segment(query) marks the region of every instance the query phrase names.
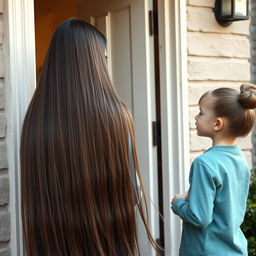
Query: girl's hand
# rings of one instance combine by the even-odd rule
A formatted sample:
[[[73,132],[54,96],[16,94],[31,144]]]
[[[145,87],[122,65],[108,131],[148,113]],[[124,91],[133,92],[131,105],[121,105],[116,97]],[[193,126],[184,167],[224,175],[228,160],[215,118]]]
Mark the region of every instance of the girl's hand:
[[[183,198],[185,200],[186,199],[188,195],[188,191],[184,192],[183,194],[179,194],[175,195],[172,199],[171,203],[172,205],[175,201],[176,200],[179,198]]]

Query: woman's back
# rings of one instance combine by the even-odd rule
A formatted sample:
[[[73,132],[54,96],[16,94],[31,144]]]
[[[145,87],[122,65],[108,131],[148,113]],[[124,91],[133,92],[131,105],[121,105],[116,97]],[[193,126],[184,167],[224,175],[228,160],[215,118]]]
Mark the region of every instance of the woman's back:
[[[95,28],[85,22],[74,19],[70,19],[61,24],[54,33],[45,61],[39,83],[26,115],[23,126],[21,144],[22,215],[27,255],[70,255],[74,256],[79,255],[100,256],[111,255],[138,255],[138,249],[134,203],[136,199],[142,218],[145,220],[141,203],[133,185],[129,155],[129,136],[131,136],[135,170],[139,178],[138,166],[136,154],[132,119],[129,113],[118,97],[110,81],[104,56],[105,46],[105,39]],[[153,243],[145,221],[145,226],[149,236]]]

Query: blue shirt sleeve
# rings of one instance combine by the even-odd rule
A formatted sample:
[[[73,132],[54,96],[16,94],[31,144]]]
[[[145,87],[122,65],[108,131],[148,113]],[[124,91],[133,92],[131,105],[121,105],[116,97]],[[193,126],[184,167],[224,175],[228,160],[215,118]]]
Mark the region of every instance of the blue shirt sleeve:
[[[181,198],[178,199],[173,203],[172,208],[173,212],[178,215],[182,219],[187,222],[199,228],[204,228],[208,226],[212,221],[213,217],[213,213],[214,201],[216,192],[215,177],[211,169],[205,163],[201,161],[196,159],[193,163],[191,167],[190,176],[190,187],[189,191],[188,196],[185,200]]]

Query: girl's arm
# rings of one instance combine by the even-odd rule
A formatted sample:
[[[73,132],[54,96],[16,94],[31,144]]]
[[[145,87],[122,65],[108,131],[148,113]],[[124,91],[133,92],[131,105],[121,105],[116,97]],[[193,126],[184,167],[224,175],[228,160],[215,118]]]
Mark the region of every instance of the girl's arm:
[[[185,200],[186,199],[188,195],[188,191],[187,191],[182,194],[178,194],[173,197],[171,203],[172,204],[179,198],[183,198]]]
[[[173,212],[178,215],[182,219],[187,222],[199,228],[204,228],[208,226],[212,221],[213,217],[213,213],[214,201],[216,192],[215,177],[213,173],[209,167],[203,162],[199,160],[195,160],[191,168],[191,173],[190,180],[191,184],[189,192],[187,199],[180,197],[176,199],[173,203],[172,208]]]

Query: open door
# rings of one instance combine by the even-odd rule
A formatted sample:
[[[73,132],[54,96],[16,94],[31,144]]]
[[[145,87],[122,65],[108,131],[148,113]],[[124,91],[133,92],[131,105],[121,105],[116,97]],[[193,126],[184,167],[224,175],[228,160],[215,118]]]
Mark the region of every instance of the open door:
[[[122,99],[131,111],[133,115],[135,123],[136,142],[137,146],[139,162],[142,173],[143,183],[148,196],[149,224],[155,239],[159,238],[158,190],[157,181],[157,156],[156,147],[153,147],[152,138],[152,121],[155,121],[156,115],[155,104],[154,51],[153,38],[149,32],[148,12],[152,7],[152,0],[87,0],[78,4],[78,17],[91,23],[97,27],[107,38],[108,50],[108,62],[113,83]],[[139,225],[139,236],[141,251],[141,255],[150,256],[155,254],[149,248],[145,234],[141,225]]]

